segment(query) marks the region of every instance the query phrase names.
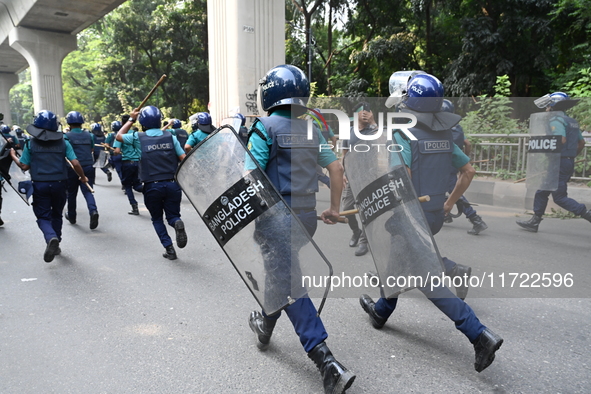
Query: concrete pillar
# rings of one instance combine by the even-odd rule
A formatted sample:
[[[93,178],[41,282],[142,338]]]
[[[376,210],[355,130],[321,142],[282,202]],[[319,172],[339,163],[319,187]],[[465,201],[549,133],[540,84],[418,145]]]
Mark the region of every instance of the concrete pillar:
[[[272,67],[285,63],[285,0],[207,0],[208,30],[210,112],[216,126],[223,119],[239,112],[246,116],[251,115],[263,115],[257,105],[256,94],[259,80]]]
[[[4,113],[4,118],[3,122],[8,125],[11,126],[13,122],[11,117],[10,106],[9,93],[11,88],[19,82],[18,75],[11,73],[0,73],[0,113]]]
[[[20,53],[27,61],[31,69],[32,87],[35,112],[45,109],[53,112],[60,116],[64,116],[64,109],[61,70],[62,61],[68,53],[77,49],[77,38],[73,35],[41,31],[20,27],[16,27],[10,32],[9,41],[10,46]]]

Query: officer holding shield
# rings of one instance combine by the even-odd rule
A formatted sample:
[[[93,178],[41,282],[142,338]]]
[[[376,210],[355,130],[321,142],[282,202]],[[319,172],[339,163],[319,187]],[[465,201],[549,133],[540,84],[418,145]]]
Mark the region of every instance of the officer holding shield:
[[[185,152],[188,152],[195,146],[205,139],[210,134],[216,129],[212,124],[211,114],[204,112],[200,112],[192,121],[192,127],[193,131],[186,142],[184,146]]]
[[[168,131],[177,138],[178,141],[182,148],[183,147],[184,147],[188,139],[189,135],[181,126],[182,126],[181,121],[178,119],[170,119],[169,123],[171,128]]]
[[[566,115],[564,111],[578,104],[578,100],[571,99],[566,93],[556,92],[536,100],[536,103],[544,102],[547,113],[551,112],[549,119],[550,130],[553,135],[561,136],[562,148],[560,155],[560,159],[558,179],[558,186],[552,190],[537,190],[534,199],[534,214],[529,221],[516,221],[519,226],[530,232],[537,232],[540,223],[545,212],[550,194],[551,194],[555,203],[564,209],[591,222],[591,209],[587,210],[586,206],[569,197],[567,191],[567,184],[574,172],[574,160],[584,148],[585,143],[577,121]]]
[[[300,69],[291,65],[281,65],[270,70],[260,82],[259,91],[260,104],[269,116],[258,118],[251,127],[248,148],[274,185],[294,211],[310,235],[314,235],[317,225],[315,194],[318,190],[316,167],[317,163],[328,169],[332,183],[330,208],[324,211],[321,216],[326,223],[333,223],[330,218],[338,216],[342,186],[343,168],[331,150],[319,150],[319,144],[306,144],[306,121],[295,118],[306,113],[306,106],[310,92],[309,81]],[[322,374],[325,393],[341,393],[348,389],[355,379],[355,375],[334,359],[325,342],[328,335],[313,303],[308,297],[301,297],[284,309],[291,321],[304,349],[316,364]],[[265,265],[277,264],[274,271],[290,271],[289,256],[284,257],[283,266],[275,257],[295,246],[274,244],[274,232],[259,223],[257,230],[258,243],[268,251]],[[256,336],[258,349],[265,350],[268,346],[280,312],[271,316],[255,311],[250,314],[249,324]],[[317,128],[314,140],[322,144],[327,144]],[[277,272],[268,272],[275,277],[289,276],[289,272],[284,275]]]
[[[442,227],[445,213],[450,211],[456,201],[468,187],[475,172],[469,162],[469,158],[454,144],[450,129],[461,120],[459,116],[441,111],[444,89],[440,81],[432,75],[420,72],[409,76],[401,98],[397,96],[401,93],[391,87],[392,99],[386,105],[399,104],[399,111],[412,114],[417,118],[417,126],[408,129],[418,140],[411,140],[401,132],[395,132],[396,143],[402,147],[402,158],[407,168],[417,195],[430,195],[430,201],[422,203],[422,208],[432,233],[436,234]],[[473,310],[461,299],[467,294],[467,286],[458,289],[458,299],[446,286],[418,288],[436,306],[454,322],[457,329],[464,333],[474,346],[475,352],[475,370],[480,372],[491,364],[503,340],[480,322]],[[385,324],[397,305],[398,297],[381,298],[375,303],[369,296],[364,294],[359,298],[363,310],[367,313],[374,328],[381,329]],[[446,275],[453,277],[459,276],[468,279],[471,270],[443,257]],[[459,176],[455,188],[446,200],[449,169],[452,165],[459,169]],[[425,148],[429,142],[435,142],[429,149]],[[390,80],[398,76],[394,73]]]
[[[106,137],[101,125],[97,123],[93,123],[90,128],[92,133],[94,137],[94,141],[93,154],[95,162],[99,160],[101,152],[105,151],[106,148],[96,145],[102,145],[106,143]],[[107,163],[105,160],[105,166],[100,168],[107,176],[108,183],[112,181],[112,172],[106,167]],[[102,162],[98,164],[103,164]]]

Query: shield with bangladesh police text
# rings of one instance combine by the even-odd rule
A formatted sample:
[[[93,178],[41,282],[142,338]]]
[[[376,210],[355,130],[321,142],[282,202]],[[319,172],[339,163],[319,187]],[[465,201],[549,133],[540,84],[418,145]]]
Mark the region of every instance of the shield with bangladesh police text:
[[[443,269],[442,261],[405,165],[400,154],[401,146],[385,139],[385,132],[381,138],[365,151],[352,151],[345,156],[345,172],[351,187],[381,284],[382,296],[389,298],[409,289],[426,286],[430,277],[441,274]]]
[[[544,112],[540,113],[535,113],[530,116],[528,150],[526,173],[526,188],[534,190],[542,190],[553,191],[557,190],[559,176],[562,145],[562,136],[554,133],[550,126],[550,121],[558,113],[554,112]]]
[[[190,152],[177,170],[176,179],[207,227],[266,314],[275,314],[301,297],[325,298],[332,271],[330,264],[246,148],[230,126],[222,126]]]

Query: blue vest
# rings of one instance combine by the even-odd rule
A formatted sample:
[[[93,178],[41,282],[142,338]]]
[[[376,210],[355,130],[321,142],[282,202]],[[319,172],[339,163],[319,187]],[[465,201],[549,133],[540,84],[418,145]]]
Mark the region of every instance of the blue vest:
[[[417,139],[417,141],[411,141],[411,150],[412,154],[411,173],[413,185],[418,196],[430,195],[430,201],[421,204],[424,211],[437,211],[442,209],[446,198],[445,195],[447,191],[449,178],[449,170],[452,166],[453,139],[451,130],[439,131],[435,132],[424,127],[419,127],[411,128],[410,131]]]
[[[98,158],[101,151],[105,149],[104,148],[100,146],[96,146],[97,144],[101,144],[105,143],[106,139],[107,138],[103,135],[102,137],[99,137],[95,135],[94,137],[95,139],[94,154],[95,159]]]
[[[93,165],[94,161],[93,154],[94,148],[92,145],[92,139],[90,133],[84,131],[80,133],[67,132],[66,136],[72,146],[73,149],[81,166],[83,167]]]
[[[183,129],[181,128],[177,128],[179,129],[174,129],[174,134],[182,148],[184,148],[189,136],[187,132]]]
[[[247,147],[249,135],[248,137],[249,132],[247,128],[245,126],[241,126],[238,131],[238,135],[240,139],[244,144]]]
[[[316,169],[319,145],[318,133],[313,133],[313,140],[307,140],[307,121],[299,119],[290,119],[279,116],[271,116],[256,119],[262,123],[272,141],[266,171],[271,181],[292,208],[297,209],[310,209],[316,207],[316,193],[318,189],[318,181]]]
[[[141,157],[139,163],[139,174],[142,182],[152,182],[173,179],[178,166],[178,157],[175,150],[173,138],[171,132],[163,131],[163,135],[151,137],[144,133],[138,133],[141,150]]]
[[[579,123],[574,119],[565,115],[556,115],[549,121],[557,120],[563,124],[565,128],[566,132],[566,144],[563,145],[561,153],[561,157],[575,157],[577,153],[578,141],[579,141],[578,137],[580,132]]]
[[[29,146],[31,158],[30,161],[30,173],[32,181],[61,181],[68,179],[66,156],[66,145],[64,139],[46,141],[42,141],[32,138]]]

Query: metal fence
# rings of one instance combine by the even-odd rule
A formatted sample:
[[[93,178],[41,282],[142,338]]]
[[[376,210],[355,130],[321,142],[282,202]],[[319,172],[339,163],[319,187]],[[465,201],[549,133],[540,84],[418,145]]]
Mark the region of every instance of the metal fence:
[[[529,139],[529,134],[471,134],[466,136],[472,141],[472,148],[471,157],[478,174],[520,178],[525,176],[527,161],[527,146]],[[582,152],[575,160],[575,173],[570,180],[583,181],[591,181],[591,170],[588,164],[591,157],[591,144],[587,142]]]

